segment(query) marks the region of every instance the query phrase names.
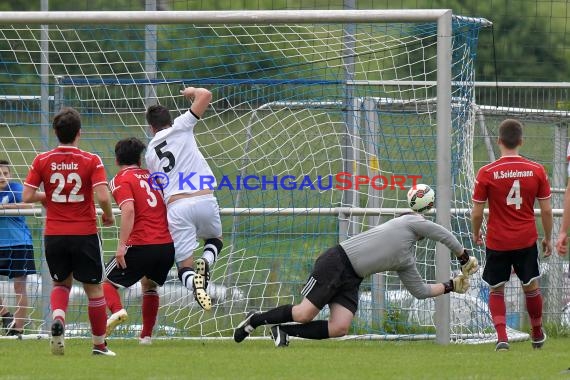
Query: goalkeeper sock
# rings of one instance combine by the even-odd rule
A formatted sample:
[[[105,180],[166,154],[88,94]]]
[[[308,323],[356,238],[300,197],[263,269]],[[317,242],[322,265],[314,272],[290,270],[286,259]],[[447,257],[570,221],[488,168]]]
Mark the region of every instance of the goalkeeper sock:
[[[205,241],[203,253],[202,257],[206,260],[211,267],[216,262],[218,255],[221,250],[223,246],[222,240],[215,238],[210,238]]]
[[[250,320],[250,324],[254,329],[261,325],[270,324],[278,324],[290,322],[293,322],[292,311],[293,305],[288,304],[286,305],[282,305],[268,311],[252,315]]]
[[[504,297],[504,293],[501,291],[495,291],[491,290],[489,297],[489,307],[491,314],[493,323],[496,330],[497,334],[498,341],[502,341],[507,342],[508,338],[506,331],[506,307]]]
[[[302,337],[302,338],[320,340],[329,338],[328,321],[324,320],[317,320],[304,324],[280,325],[279,327],[284,331],[291,336]]]
[[[525,292],[525,297],[527,310],[529,315],[530,323],[532,327],[532,336],[542,336],[542,316],[543,302],[540,289],[537,289],[529,292]]]
[[[191,291],[194,291],[193,278],[196,273],[195,272],[193,268],[187,267],[182,267],[184,268],[180,268],[178,272],[178,276],[180,280],[185,287]]]

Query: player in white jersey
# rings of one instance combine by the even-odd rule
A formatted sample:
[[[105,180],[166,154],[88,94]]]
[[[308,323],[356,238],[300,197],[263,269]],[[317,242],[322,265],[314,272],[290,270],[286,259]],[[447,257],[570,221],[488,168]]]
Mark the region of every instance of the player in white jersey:
[[[212,97],[211,92],[203,88],[188,87],[181,91],[182,95],[192,102],[190,109],[172,121],[170,113],[164,106],[154,105],[147,108],[146,119],[154,136],[150,142],[145,157],[148,169],[151,173],[150,183],[162,190],[167,208],[167,214],[170,233],[174,241],[179,278],[183,285],[194,293],[195,298],[202,308],[208,311],[211,307],[211,299],[206,292],[209,278],[210,267],[214,264],[222,247],[222,231],[218,204],[214,194],[216,183],[213,173],[197,145],[194,134],[194,127],[207,109]],[[202,257],[193,261],[193,251],[199,246],[198,239],[205,239]]]

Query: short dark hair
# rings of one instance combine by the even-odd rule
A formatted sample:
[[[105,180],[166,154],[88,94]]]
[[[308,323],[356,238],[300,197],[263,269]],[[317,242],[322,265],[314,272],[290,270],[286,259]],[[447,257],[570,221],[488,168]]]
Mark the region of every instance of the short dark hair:
[[[502,144],[508,149],[513,149],[520,145],[522,141],[523,133],[523,126],[521,122],[515,119],[506,119],[500,124],[499,129],[499,138]]]
[[[52,125],[56,135],[60,143],[64,144],[68,144],[73,142],[77,136],[81,127],[81,120],[79,112],[74,109],[70,107],[63,107],[54,117]]]
[[[145,150],[146,146],[142,141],[135,137],[123,139],[117,142],[115,146],[115,155],[118,165],[131,165],[140,164],[141,160],[141,153]]]
[[[0,160],[0,166],[7,166],[9,167],[11,165],[9,161],[1,159]]]
[[[172,118],[167,108],[163,106],[159,105],[151,105],[147,110],[146,115],[146,119],[149,125],[155,129],[158,130],[171,126],[172,122]]]

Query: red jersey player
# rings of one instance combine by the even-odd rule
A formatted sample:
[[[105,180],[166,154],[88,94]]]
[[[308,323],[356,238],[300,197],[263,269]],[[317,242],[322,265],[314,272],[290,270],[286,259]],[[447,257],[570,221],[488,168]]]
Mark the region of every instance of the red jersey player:
[[[121,303],[117,287],[129,287],[141,280],[143,294],[142,309],[143,326],[140,337],[140,344],[150,344],[152,331],[155,324],[159,305],[159,298],[156,285],[163,285],[174,262],[174,245],[168,229],[165,204],[159,191],[150,186],[149,180],[150,174],[148,170],[140,168],[142,152],[146,149],[144,143],[136,138],[128,138],[117,142],[115,149],[115,157],[120,170],[110,183],[112,193],[121,210],[121,224],[118,245],[115,256],[106,266],[107,280],[103,285],[107,305],[113,314],[107,321],[107,336],[118,325],[127,319],[127,314]]]
[[[105,326],[106,322],[105,303],[102,286],[103,274],[102,254],[97,230],[96,215],[93,195],[95,191],[99,205],[103,210],[102,221],[104,225],[108,226],[114,223],[105,170],[100,156],[78,149],[80,135],[81,121],[79,113],[72,108],[62,108],[53,118],[53,128],[60,144],[57,148],[40,154],[34,159],[26,179],[22,197],[25,202],[42,202],[46,209],[46,219],[44,235],[46,259],[53,282],[50,300],[53,321],[51,327],[51,349],[53,354],[60,355],[64,354],[64,333],[65,319],[73,278],[82,283],[89,300],[88,311],[94,345],[92,353],[96,355],[116,356],[105,345]],[[43,184],[45,192],[37,190]]]
[[[489,307],[498,338],[496,351],[509,350],[506,328],[506,308],[504,298],[504,284],[509,280],[512,268],[521,281],[532,328],[531,340],[533,348],[541,348],[546,338],[542,325],[542,298],[538,282],[539,274],[537,242],[538,235],[534,215],[534,202],[538,199],[544,231],[542,247],[545,256],[549,256],[552,250],[551,239],[553,221],[550,200],[551,195],[549,182],[543,166],[519,155],[518,150],[523,140],[522,124],[518,120],[506,119],[500,125],[498,142],[501,152],[501,158],[481,168],[477,174],[473,198],[474,205],[471,213],[473,241],[479,245],[483,243],[481,228],[485,203],[489,202],[489,211],[486,241],[486,261],[483,273],[483,280],[490,286]]]

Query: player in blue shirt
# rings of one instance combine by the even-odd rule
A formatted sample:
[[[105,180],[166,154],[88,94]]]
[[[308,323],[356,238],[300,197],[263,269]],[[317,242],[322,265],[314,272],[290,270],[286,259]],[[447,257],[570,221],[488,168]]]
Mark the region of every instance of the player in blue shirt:
[[[27,275],[36,273],[31,233],[26,223],[24,216],[0,216],[0,274],[14,280],[14,291],[16,295],[18,307],[14,315],[10,313],[0,297],[0,313],[2,326],[5,330],[6,335],[21,335],[27,317],[28,301],[26,286]],[[5,160],[0,160],[0,209],[19,208],[28,208],[34,206],[22,203],[22,194],[23,188],[22,184],[11,181],[10,163]]]

